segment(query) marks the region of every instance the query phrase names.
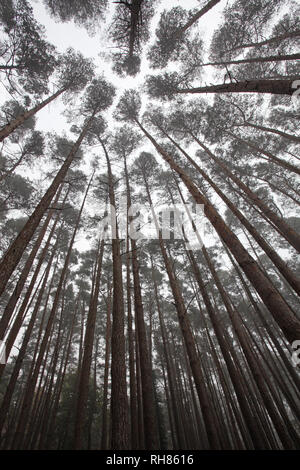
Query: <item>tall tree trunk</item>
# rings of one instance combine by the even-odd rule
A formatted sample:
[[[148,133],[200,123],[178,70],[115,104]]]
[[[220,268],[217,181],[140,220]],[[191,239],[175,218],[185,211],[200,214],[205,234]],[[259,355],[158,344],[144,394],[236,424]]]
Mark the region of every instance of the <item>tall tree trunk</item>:
[[[231,231],[217,211],[205,196],[203,196],[195,185],[183,170],[143,127],[138,120],[135,121],[143,132],[148,138],[163,158],[169,165],[179,176],[195,200],[196,203],[204,205],[204,213],[213,226],[220,237],[228,247],[243,270],[250,281],[258,292],[265,304],[279,324],[289,341],[300,339],[300,321],[295,317],[293,312],[279,294],[270,281],[266,277],[260,268],[252,257],[244,247],[236,235]]]
[[[190,261],[194,275],[211,321],[222,353],[237,396],[238,402],[240,406],[253,443],[256,449],[265,449],[266,444],[260,432],[257,424],[244,393],[244,392],[240,378],[237,373],[234,363],[238,361],[237,357],[233,348],[229,349],[229,345],[223,335],[222,329],[208,294],[199,268],[192,251],[187,251],[187,255]],[[183,196],[178,185],[177,186],[182,200],[185,205],[185,203]],[[192,221],[191,216],[186,205],[185,206],[190,221]],[[202,252],[206,257],[206,250]]]
[[[281,61],[296,60],[300,59],[300,53],[296,53],[294,54],[272,55],[271,56],[261,57],[253,57],[245,59],[234,60],[230,60],[214,62],[210,62],[202,64],[201,65],[202,67],[207,66],[216,66],[221,65],[240,64],[257,63],[272,62],[276,62]]]
[[[245,122],[242,126],[249,127],[278,135],[291,141],[299,144],[300,142],[300,137],[272,128],[259,125],[248,122]],[[300,171],[299,169],[299,173],[300,175]]]
[[[154,291],[160,326],[163,344],[169,387],[169,393],[170,395],[176,435],[176,440],[178,443],[178,449],[186,448],[185,436],[184,435],[178,411],[178,407],[179,401],[176,395],[176,387],[174,378],[173,373],[174,368],[171,365],[172,358],[170,354],[168,342],[165,325],[159,301],[158,294],[158,290],[157,285],[154,274],[154,268],[153,259],[151,255],[152,282],[153,280]]]
[[[104,249],[104,241],[102,238],[99,243],[98,262],[94,291],[91,297],[87,319],[84,342],[82,364],[81,364],[76,408],[74,436],[74,448],[79,450],[84,448],[83,439],[83,433],[85,425],[85,415],[87,404],[89,388],[90,371],[91,367],[95,332],[96,319],[102,269],[102,265]]]
[[[177,30],[173,36],[173,40],[181,37],[185,31],[189,28],[196,22],[205,14],[218,3],[221,1],[219,0],[210,0],[205,6],[194,15],[191,18],[184,26]]]
[[[108,390],[109,368],[111,352],[111,299],[112,295],[110,286],[108,286],[107,307],[106,333],[105,340],[105,361],[104,368],[103,391],[102,418],[101,443],[101,450],[105,450],[109,449],[110,441],[109,437],[108,414]]]
[[[129,221],[127,221],[127,230],[126,249],[127,253],[126,262],[126,278],[127,300],[127,312],[128,334],[128,344],[129,362],[130,384],[130,413],[131,435],[131,449],[138,449],[138,420],[137,397],[137,392],[135,368],[134,339],[133,327],[132,304],[131,295],[132,283],[131,285],[130,258],[131,258],[129,250],[130,248],[128,231],[129,227]],[[131,204],[127,200],[127,212]]]
[[[292,86],[294,80],[287,79],[287,80],[280,79],[276,80],[260,79],[254,80],[246,80],[235,83],[223,84],[202,87],[177,89],[174,93],[178,94],[197,93],[266,93],[283,95],[287,95],[291,96],[296,91]]]
[[[229,199],[198,164],[174,141],[167,133],[160,128],[160,129],[183,154],[187,159],[197,170],[205,180],[206,180],[234,214],[246,228],[260,246],[273,262],[278,269],[296,292],[300,295],[300,280],[292,270],[290,270],[285,262],[278,254],[264,239],[250,222]]]
[[[18,127],[26,121],[29,117],[33,116],[39,111],[50,103],[63,93],[67,89],[65,88],[59,90],[49,97],[30,110],[19,116],[0,130],[0,142],[1,142],[8,136]]]
[[[92,115],[86,123],[80,135],[54,179],[52,183],[44,195],[34,211],[2,259],[0,263],[0,296],[2,295],[11,275],[18,264],[27,246],[35,232],[41,220],[49,206],[59,187],[65,177],[86,134],[92,122],[94,115]]]
[[[56,250],[56,247],[54,247],[44,275],[43,282],[36,301],[30,320],[26,329],[24,337],[11,375],[1,404],[0,413],[0,434],[1,436],[5,421],[11,402],[17,381],[23,362],[26,352],[27,348],[36,320],[42,300],[47,284],[48,278]]]
[[[71,239],[69,243],[68,249],[62,270],[51,310],[48,319],[47,324],[41,344],[38,355],[32,375],[28,377],[25,389],[25,396],[20,415],[13,444],[13,448],[17,449],[22,446],[23,441],[28,418],[32,405],[34,397],[34,393],[40,370],[51,332],[55,318],[61,294],[67,273],[68,268],[75,239],[78,230],[81,217],[91,182],[90,180],[81,205]]]
[[[159,238],[159,243],[169,280],[178,316],[178,320],[185,343],[198,394],[199,400],[205,423],[207,435],[210,447],[213,449],[220,449],[220,444],[217,432],[215,420],[210,404],[202,368],[197,351],[186,309],[180,289],[173,271],[172,265],[166,250],[154,211],[152,210],[153,217],[157,230]],[[143,175],[147,195],[149,202],[152,208],[152,200],[148,183],[145,175]]]
[[[224,163],[209,150],[208,147],[201,142],[197,138],[197,142],[205,151],[214,162],[218,164],[229,178],[237,185],[262,212],[265,216],[273,222],[284,236],[289,243],[300,253],[300,236],[292,227],[269,208],[246,184],[242,182],[240,178],[233,174]]]
[[[136,322],[136,326],[138,330],[140,359],[141,374],[143,401],[143,409],[145,436],[146,449],[149,450],[158,448],[158,428],[156,416],[155,400],[153,387],[152,374],[152,370],[149,352],[149,346],[147,342],[147,338],[145,325],[144,314],[140,281],[139,266],[137,255],[137,249],[136,240],[131,238],[132,255],[131,253],[134,285],[134,298]],[[124,158],[124,165],[127,191],[128,205],[130,208],[131,204],[131,193],[126,162],[126,158]],[[129,216],[129,223],[131,222],[131,218]]]
[[[29,273],[46,232],[54,211],[54,209],[50,210],[37,239],[24,266],[16,285],[15,289],[10,297],[0,321],[0,338],[4,338],[5,332],[16,305],[19,299],[25,284],[28,278]],[[29,301],[30,297],[32,291],[48,249],[58,221],[58,217],[56,217],[45,245],[43,249],[34,273],[31,279],[30,284],[22,303],[18,316],[20,320],[14,337],[13,342],[21,326],[25,310]],[[56,202],[58,201],[60,193],[59,191],[56,198]],[[10,351],[8,346],[6,346],[7,355]]]
[[[112,448],[120,450],[129,448],[129,423],[126,379],[126,361],[124,327],[124,305],[123,290],[122,267],[122,261],[120,253],[120,240],[118,234],[117,220],[115,223],[115,237],[112,233],[113,283],[112,330],[112,352],[111,371],[112,385],[111,396],[112,394],[111,405],[112,433]],[[109,200],[112,207],[116,209],[114,189],[114,183],[109,156],[103,141],[99,138],[105,154],[108,172]]]

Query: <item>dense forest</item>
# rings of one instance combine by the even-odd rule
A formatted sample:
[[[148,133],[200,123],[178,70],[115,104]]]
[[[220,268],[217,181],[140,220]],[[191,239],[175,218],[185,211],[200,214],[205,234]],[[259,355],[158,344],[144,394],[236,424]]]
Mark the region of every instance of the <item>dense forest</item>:
[[[296,0],[0,0],[0,335],[2,356],[0,366],[0,450],[125,449],[274,450],[300,449],[300,327],[299,306],[300,284],[300,161],[300,87],[300,6]],[[72,37],[65,33],[63,47],[48,39],[47,27],[52,23],[76,33],[77,42],[88,35],[94,46],[90,58],[72,44]],[[50,126],[51,111],[56,117]]]

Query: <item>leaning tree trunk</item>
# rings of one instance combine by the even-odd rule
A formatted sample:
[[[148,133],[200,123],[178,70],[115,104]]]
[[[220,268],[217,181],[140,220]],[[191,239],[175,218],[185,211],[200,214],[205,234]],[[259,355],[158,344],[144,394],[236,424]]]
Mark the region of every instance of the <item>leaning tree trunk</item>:
[[[176,387],[173,373],[174,369],[171,363],[172,362],[172,358],[170,354],[168,341],[166,329],[159,301],[158,294],[158,288],[157,283],[154,276],[154,266],[152,257],[151,255],[151,260],[152,278],[154,289],[154,293],[159,320],[161,333],[162,337],[163,347],[166,364],[167,374],[169,386],[170,401],[174,423],[174,424],[177,446],[178,449],[186,448],[185,437],[183,432],[182,423],[179,416],[178,407],[179,402],[176,390]]]
[[[206,289],[204,280],[203,279],[198,265],[191,250],[187,254],[191,264],[193,272],[212,324],[222,353],[234,388],[237,396],[238,402],[242,411],[247,427],[255,448],[258,449],[265,449],[266,444],[264,439],[260,432],[254,416],[249,406],[247,398],[245,396],[241,381],[234,364],[234,360],[237,361],[234,349],[229,347],[222,331],[222,327],[220,324]],[[183,202],[185,204],[182,194],[178,185],[178,189]],[[185,205],[189,218],[191,217],[186,205]]]
[[[245,144],[254,150],[254,151],[266,156],[269,160],[284,168],[289,170],[291,172],[300,175],[300,168],[282,159],[277,157],[270,152],[259,147],[249,141],[244,139],[229,131],[225,131],[226,133],[235,139]]]
[[[9,280],[11,275],[18,264],[27,246],[35,232],[41,220],[48,208],[60,185],[65,177],[88,130],[95,115],[92,115],[85,125],[81,133],[53,181],[27,222],[3,257],[0,263],[0,296],[2,295]]]
[[[207,146],[202,143],[199,139],[195,138],[195,139],[200,146],[208,155],[214,162],[218,164],[229,178],[236,184],[262,212],[265,216],[273,222],[283,235],[290,244],[300,253],[300,235],[288,224],[268,207],[252,190],[235,175],[231,172],[225,164],[209,150]]]
[[[17,381],[23,362],[26,352],[27,348],[36,320],[42,300],[47,284],[48,279],[54,256],[56,252],[56,245],[53,250],[45,272],[43,282],[41,287],[29,322],[27,326],[23,340],[11,375],[1,404],[0,413],[0,434],[1,436],[5,421],[11,402]]]
[[[166,152],[144,128],[137,119],[137,124],[143,132],[148,138],[163,158],[169,165],[179,176],[195,200],[195,202],[204,206],[204,213],[213,226],[220,237],[228,247],[241,267],[252,284],[255,288],[283,331],[289,341],[300,339],[300,322],[275,288],[252,257],[244,247],[236,235],[231,231],[217,211],[206,197],[202,194],[180,166],[176,164],[172,157]]]
[[[280,79],[276,80],[260,79],[254,80],[246,80],[235,83],[223,84],[202,87],[178,89],[173,92],[177,94],[198,93],[266,93],[283,95],[287,95],[291,96],[295,92],[295,88],[291,87],[295,80],[286,79],[288,80]]]
[[[1,142],[8,136],[17,128],[21,125],[30,117],[35,115],[35,114],[54,100],[64,92],[66,91],[66,88],[64,88],[59,90],[55,93],[46,99],[30,110],[19,116],[0,130],[0,142]]]
[[[98,262],[95,285],[93,293],[91,297],[87,318],[82,361],[80,372],[75,419],[74,448],[78,450],[83,449],[83,433],[85,425],[85,413],[87,405],[89,386],[90,373],[95,332],[96,319],[102,269],[102,264],[104,249],[104,241],[103,238],[99,244]]]
[[[197,170],[201,175],[211,186],[214,190],[225,203],[236,217],[237,217],[272,261],[281,273],[290,284],[299,296],[300,294],[300,280],[297,276],[287,265],[274,249],[269,245],[245,216],[240,211],[235,204],[231,202],[229,198],[219,188],[207,174],[170,136],[160,128],[160,129],[169,139],[182,153],[186,158]]]
[[[245,122],[242,126],[249,127],[271,133],[278,135],[291,141],[299,144],[300,142],[300,137],[292,135],[276,129],[267,127],[260,125],[254,124],[249,122]],[[300,175],[300,171],[299,169],[299,173]]]
[[[28,419],[34,398],[34,393],[40,370],[49,339],[56,314],[60,298],[67,272],[75,239],[79,226],[83,209],[84,207],[91,181],[90,180],[81,205],[71,239],[69,244],[68,249],[62,270],[50,313],[48,319],[47,324],[33,372],[28,378],[26,385],[23,403],[13,443],[13,448],[17,449],[21,447],[23,442]]]
[[[185,31],[198,21],[199,19],[211,9],[218,3],[221,1],[219,0],[210,0],[205,6],[194,15],[191,18],[185,25],[176,31],[172,38],[175,40],[181,37]]]
[[[54,209],[51,209],[48,214],[37,239],[29,255],[23,268],[15,288],[11,296],[10,297],[0,321],[0,338],[4,339],[5,332],[11,318],[16,305],[19,299],[29,274],[37,253],[41,246],[41,244],[46,233],[48,226],[53,215]],[[21,306],[20,312],[20,321],[22,322],[23,315],[39,272],[47,252],[48,247],[55,230],[58,218],[56,218],[47,241],[41,255],[37,266],[30,282],[30,285]],[[58,191],[55,202],[57,202],[60,195],[60,191]],[[7,355],[10,351],[6,348]]]
[[[40,258],[37,266],[34,272],[28,288],[25,295],[20,307],[7,336],[5,341],[6,351],[7,357],[8,357],[19,333],[25,319],[26,314],[26,310],[28,311],[31,302],[29,303],[32,292],[37,278],[45,258],[48,252],[51,240],[53,236],[56,224],[54,224],[48,238]],[[4,372],[6,364],[0,364],[0,380]]]
[[[300,36],[300,30],[295,30],[297,31],[288,32],[279,36],[273,37],[259,42],[253,43],[245,43],[235,47],[226,51],[223,51],[222,54],[226,54],[230,52],[235,51],[239,49],[242,49],[254,47],[259,47],[265,45],[272,44],[272,43],[281,41],[286,39],[295,38]]]
[[[263,57],[253,57],[246,59],[220,61],[216,62],[210,62],[202,64],[201,63],[201,67],[208,66],[216,66],[223,65],[225,66],[233,64],[243,64],[254,63],[275,62],[292,60],[296,60],[300,59],[300,53],[294,53],[296,54],[274,55]]]
[[[159,243],[169,280],[175,303],[179,323],[186,347],[197,391],[206,429],[208,441],[211,449],[220,449],[220,444],[217,431],[215,419],[210,403],[209,397],[207,391],[203,370],[200,362],[191,327],[182,295],[178,283],[174,274],[171,262],[166,250],[156,216],[153,210],[152,211],[153,217],[159,237]],[[146,192],[151,207],[153,207],[148,182],[145,175],[143,174]]]

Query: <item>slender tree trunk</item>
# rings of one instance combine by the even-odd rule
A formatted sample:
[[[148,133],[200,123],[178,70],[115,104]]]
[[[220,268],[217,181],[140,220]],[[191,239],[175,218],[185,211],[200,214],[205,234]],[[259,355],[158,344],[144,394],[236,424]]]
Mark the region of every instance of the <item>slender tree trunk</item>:
[[[300,53],[296,53],[294,54],[272,55],[271,56],[261,57],[253,57],[245,59],[233,60],[229,60],[216,62],[212,62],[201,64],[202,67],[207,66],[217,66],[221,65],[240,64],[257,63],[272,62],[285,61],[292,60],[296,60],[300,59]]]
[[[18,159],[8,171],[4,170],[3,169],[4,173],[1,177],[0,175],[0,182],[7,178],[8,176],[12,174],[17,167],[21,164],[23,160],[25,155],[26,155],[23,151],[21,155]]]
[[[103,391],[102,418],[101,443],[101,450],[107,450],[109,447],[109,438],[108,415],[108,389],[109,369],[111,350],[111,289],[108,285],[107,310],[106,330],[105,345],[105,361],[104,368]]]
[[[82,364],[81,364],[79,380],[77,402],[76,406],[74,438],[74,448],[79,450],[84,448],[83,439],[83,433],[85,426],[85,415],[87,404],[89,389],[90,372],[92,360],[95,331],[98,301],[100,286],[104,248],[104,240],[102,239],[99,243],[99,247],[97,271],[94,291],[91,297],[87,319],[84,342]]]
[[[169,391],[171,402],[173,414],[175,430],[176,434],[176,442],[178,442],[178,446],[176,448],[181,449],[186,447],[185,437],[183,431],[178,411],[178,403],[179,401],[176,395],[176,387],[173,374],[173,368],[170,363],[172,359],[170,355],[165,325],[159,301],[157,285],[154,274],[154,266],[152,256],[151,257],[152,279],[153,281],[154,291],[159,319],[165,357],[169,387]]]
[[[266,277],[260,268],[236,236],[225,223],[222,218],[206,197],[203,196],[195,185],[178,164],[176,164],[172,158],[155,140],[144,128],[137,120],[137,124],[143,132],[148,138],[163,158],[179,176],[197,203],[204,205],[204,213],[216,230],[220,237],[228,247],[243,270],[250,281],[258,292],[265,304],[279,324],[289,341],[293,341],[300,338],[300,321],[295,317],[293,312],[279,294],[272,284]]]
[[[197,170],[202,176],[206,180],[234,214],[246,228],[260,246],[273,262],[278,269],[296,292],[300,295],[300,280],[293,271],[290,270],[287,265],[278,254],[263,238],[249,221],[227,197],[204,171],[170,136],[161,129],[160,129],[183,154],[187,159]]]
[[[15,288],[6,306],[0,321],[0,338],[4,339],[5,332],[19,298],[26,282],[37,253],[41,246],[44,237],[53,214],[54,210],[50,210],[44,223],[41,229],[38,237],[30,253],[18,280]],[[20,309],[20,320],[23,321],[23,316],[36,280],[48,249],[57,224],[58,218],[56,218],[39,260],[28,289]],[[56,203],[58,200],[61,192],[59,191],[56,198]],[[8,355],[10,351],[9,349],[6,345]],[[16,334],[18,333],[19,329],[18,327]],[[15,336],[13,340],[14,342]]]
[[[221,1],[219,0],[210,0],[205,6],[194,15],[192,17],[184,26],[176,31],[176,32],[173,36],[174,39],[177,39],[181,37],[185,31],[189,28],[195,23],[205,14],[216,5]]]
[[[113,233],[112,246],[113,270],[113,287],[112,326],[112,356],[111,369],[112,387],[111,394],[112,438],[112,448],[120,450],[129,448],[129,423],[126,379],[126,361],[124,327],[124,305],[123,290],[122,267],[122,261],[120,253],[120,240],[118,234],[117,221],[115,221],[115,237]],[[109,157],[104,143],[99,139],[104,151],[107,163],[109,185],[109,199],[112,207],[116,209],[113,176]]]
[[[46,99],[30,110],[19,116],[0,130],[0,142],[1,142],[8,136],[18,127],[22,124],[30,117],[35,115],[35,114],[54,100],[64,92],[66,91],[66,88],[64,88],[59,90],[55,93]]]
[[[233,133],[229,131],[226,131],[226,133],[235,139],[243,143],[244,143],[255,151],[264,155],[270,160],[280,166],[286,169],[287,169],[293,173],[300,175],[300,168],[290,163],[285,161],[282,159],[277,157],[270,152],[259,147],[251,142],[247,140],[245,140]]]
[[[36,320],[38,313],[46,287],[48,279],[49,274],[55,253],[55,248],[53,251],[45,272],[43,282],[40,290],[29,322],[24,336],[20,350],[18,355],[6,390],[1,404],[0,413],[0,436],[2,432],[5,421],[5,419],[8,414],[9,409],[17,381],[23,362],[26,352],[27,348]]]
[[[249,127],[253,128],[278,135],[291,141],[296,143],[300,143],[300,137],[272,128],[263,126],[261,125],[254,124],[249,122],[245,122],[244,125],[245,127]],[[300,171],[299,169],[299,173],[300,175]]]
[[[287,95],[291,96],[295,92],[295,88],[291,87],[294,81],[289,79],[285,80],[280,79],[276,80],[260,79],[254,80],[248,80],[237,82],[238,83],[221,84],[209,86],[192,88],[181,89],[177,89],[174,93],[178,94],[197,93],[266,93],[283,95]]]
[[[212,324],[222,353],[237,396],[237,398],[247,425],[251,438],[256,449],[265,449],[266,444],[260,433],[255,419],[250,408],[246,397],[245,397],[243,388],[234,363],[238,361],[237,357],[235,354],[234,349],[227,347],[229,346],[223,335],[222,329],[206,289],[204,281],[201,275],[201,273],[192,251],[188,251],[187,254],[191,264],[193,272],[205,304],[210,320]],[[178,185],[177,186],[181,197],[184,204],[185,204],[182,194]],[[191,221],[191,216],[186,205],[185,206],[189,218]],[[205,257],[206,252],[204,252]]]
[[[93,115],[87,122],[73,147],[57,174],[52,183],[44,195],[41,200],[21,231],[16,238],[0,262],[0,296],[2,295],[11,275],[18,264],[27,246],[35,232],[41,220],[49,206],[59,187],[66,175],[85,136],[94,117]]]
[[[49,426],[46,441],[45,447],[50,450],[51,444],[55,436],[54,432],[54,428],[57,414],[59,406],[60,399],[65,377],[67,368],[69,362],[72,343],[74,333],[75,321],[77,316],[78,310],[78,306],[76,305],[74,310],[74,314],[72,320],[71,328],[69,333],[69,337],[67,345],[66,352],[64,359],[61,363],[61,369],[59,372],[59,379],[55,399],[49,420]]]
[[[254,47],[258,47],[282,41],[282,40],[296,38],[300,36],[300,30],[296,30],[296,31],[287,32],[287,33],[274,37],[258,42],[254,43],[245,43],[235,47],[226,51],[223,51],[222,54],[227,54],[227,53],[241,49],[249,48]]]
[[[202,143],[199,139],[195,138],[195,139],[202,149],[204,149],[211,159],[221,167],[222,169],[229,177],[249,198],[254,204],[256,206],[261,210],[263,214],[275,224],[286,239],[300,254],[300,235],[281,218],[268,207],[254,192],[235,175],[231,172],[225,164],[209,150],[207,146]]]
[[[129,227],[129,221],[127,221],[127,233],[126,248],[127,252],[126,265],[126,277],[127,299],[127,311],[128,333],[128,345],[129,361],[130,383],[130,409],[131,437],[131,449],[138,449],[138,424],[137,401],[136,379],[135,370],[134,338],[131,294],[132,285],[131,284],[130,259],[130,255],[129,250],[130,246],[129,241],[129,235],[128,231]],[[127,202],[127,212],[130,205],[129,199]]]
[[[34,397],[34,393],[40,370],[51,332],[55,318],[60,298],[67,272],[76,235],[78,230],[81,217],[90,185],[91,181],[90,181],[83,199],[81,206],[69,245],[67,253],[61,273],[60,278],[55,295],[52,307],[48,319],[47,324],[41,344],[38,355],[32,375],[28,377],[28,380],[25,389],[24,399],[13,443],[13,448],[17,449],[21,447],[23,442],[26,427]]]
[[[134,295],[135,313],[137,322],[136,326],[138,330],[140,359],[141,375],[143,399],[143,409],[145,436],[146,449],[149,450],[158,448],[158,429],[156,416],[155,401],[152,378],[152,370],[146,333],[144,314],[140,281],[139,266],[137,255],[137,248],[136,241],[131,237],[132,257],[132,266],[134,285]],[[131,193],[126,162],[126,158],[124,158],[124,164],[129,208],[131,205]],[[129,222],[132,220],[129,217]]]
[[[205,423],[207,435],[210,447],[213,449],[219,449],[220,447],[214,416],[211,409],[204,378],[202,367],[200,363],[193,336],[190,323],[181,293],[168,255],[162,238],[161,232],[158,227],[158,223],[154,212],[152,211],[153,216],[158,233],[160,247],[166,268],[170,284],[176,307],[180,327],[185,343],[199,398],[199,400]],[[152,208],[152,201],[146,177],[143,175],[146,190],[148,199]]]

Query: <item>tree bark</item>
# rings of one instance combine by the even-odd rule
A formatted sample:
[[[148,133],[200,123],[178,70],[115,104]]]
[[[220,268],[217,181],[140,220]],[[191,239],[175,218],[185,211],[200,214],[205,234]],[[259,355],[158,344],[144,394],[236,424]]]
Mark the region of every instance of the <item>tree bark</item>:
[[[189,28],[211,9],[221,1],[219,0],[210,0],[206,5],[193,16],[192,17],[182,28],[178,29],[174,35],[173,36],[174,39],[177,39],[181,37],[185,31]]]
[[[300,59],[300,53],[296,53],[294,54],[272,55],[271,56],[261,57],[252,57],[247,59],[231,60],[222,61],[216,62],[212,62],[201,64],[201,67],[208,66],[228,65],[235,64],[261,63],[268,62],[276,62],[281,61],[296,60]]]
[[[287,95],[291,96],[295,92],[295,88],[291,88],[294,80],[279,80],[258,79],[256,80],[247,80],[235,83],[223,84],[202,87],[192,88],[178,89],[173,92],[176,94],[199,93],[266,93],[283,95]]]
[[[59,186],[62,182],[67,173],[84,138],[94,117],[94,114],[85,125],[80,135],[57,174],[52,183],[31,215],[25,225],[3,257],[0,263],[0,296],[2,295],[11,275],[18,264],[28,244],[35,232],[42,218],[49,206]]]
[[[64,92],[66,91],[66,88],[64,88],[59,90],[49,97],[30,110],[25,112],[26,113],[22,114],[9,123],[4,127],[0,130],[0,142],[1,142],[8,136],[18,127],[22,124],[30,117],[34,115],[54,100]]]
[[[145,129],[137,119],[136,123],[151,142],[163,158],[169,165],[179,176],[197,203],[204,205],[204,213],[213,226],[220,237],[228,247],[252,284],[260,295],[265,304],[280,326],[289,341],[300,339],[300,321],[295,317],[293,312],[279,294],[272,284],[252,257],[244,247],[236,235],[231,231],[217,211],[205,196],[203,196],[195,185],[182,169],[172,158],[155,140]]]

